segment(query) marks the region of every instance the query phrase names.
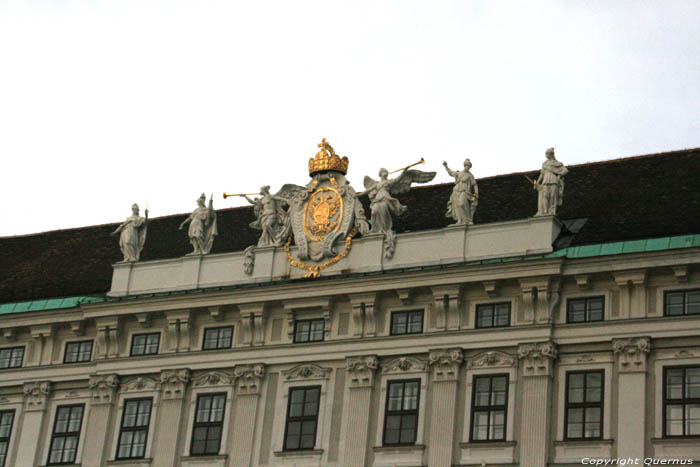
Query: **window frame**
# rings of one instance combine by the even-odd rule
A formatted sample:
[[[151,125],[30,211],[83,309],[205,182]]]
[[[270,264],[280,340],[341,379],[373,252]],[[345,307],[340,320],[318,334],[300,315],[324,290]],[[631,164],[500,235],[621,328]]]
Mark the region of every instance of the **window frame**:
[[[48,445],[48,452],[46,466],[63,465],[72,465],[78,462],[80,455],[80,443],[82,432],[84,425],[83,421],[85,416],[86,407],[86,403],[78,403],[74,404],[57,405],[55,408],[53,424],[50,441]],[[58,437],[66,438],[70,436],[76,436],[77,438],[74,458],[68,462],[51,462],[52,450],[54,439]],[[77,431],[65,432],[57,435],[56,429],[59,419],[58,413],[61,409],[68,408],[69,410],[69,421],[72,409],[80,406],[82,410],[80,420],[80,425]]]
[[[606,305],[605,295],[597,295],[593,296],[589,296],[571,297],[567,299],[566,312],[566,324],[571,324],[596,323],[605,321],[605,303]],[[584,321],[572,321],[570,317],[572,313],[570,309],[572,302],[583,301],[585,302],[584,317]],[[601,319],[591,320],[588,305],[589,300],[593,300],[598,299],[602,300],[601,311]]]
[[[412,309],[394,310],[390,312],[389,335],[392,336],[399,336],[414,335],[423,334],[425,330],[425,309],[420,309],[410,308]],[[400,315],[405,313],[406,317],[406,332],[400,333],[394,333],[394,323],[397,315]],[[420,314],[421,318],[420,323],[421,323],[420,330],[415,332],[409,330],[410,316],[413,314]]]
[[[568,441],[599,441],[604,439],[605,419],[605,369],[582,369],[578,370],[564,371],[564,409],[563,440]],[[568,426],[569,408],[584,408],[583,423],[584,428],[582,437],[569,437],[568,430]],[[569,375],[584,374],[584,402],[578,403],[569,403]],[[585,409],[597,407],[600,409],[599,425],[600,427],[600,435],[596,437],[585,437]],[[597,373],[600,374],[601,387],[600,388],[600,398],[599,402],[593,403],[585,401],[586,393],[588,388],[586,384],[586,379],[585,374]]]
[[[508,438],[508,409],[510,394],[510,373],[485,373],[481,374],[472,374],[472,384],[469,429],[469,443],[484,443],[505,442]],[[478,440],[474,438],[475,413],[480,411],[489,413],[489,428],[490,426],[490,414],[492,411],[501,410],[502,406],[504,424],[503,431],[503,438],[499,439],[494,439]],[[503,406],[487,405],[489,406],[480,406],[480,409],[475,410],[476,390],[476,383],[477,379],[486,378],[490,379],[489,386],[489,402],[491,398],[492,379],[497,377],[505,377],[505,396]]]
[[[415,446],[419,440],[420,418],[421,392],[423,381],[421,378],[411,378],[409,379],[392,379],[386,381],[386,391],[384,409],[384,416],[382,432],[382,447]],[[389,415],[395,415],[397,414],[401,416],[415,414],[416,423],[414,429],[414,438],[412,442],[401,443],[399,439],[399,443],[386,443],[386,436],[387,422]],[[416,409],[393,411],[389,411],[389,407],[390,389],[393,384],[404,384],[404,389],[402,396],[402,407],[405,396],[405,387],[406,383],[416,383],[418,390],[416,397]]]
[[[161,337],[161,332],[148,332],[144,333],[135,333],[131,335],[131,342],[129,356],[132,357],[148,356],[153,355],[158,355],[160,351]],[[146,336],[146,341],[144,345],[144,353],[139,354],[135,354],[134,351],[135,339],[142,336]],[[158,336],[158,339],[155,352],[147,352],[148,344],[148,338],[155,335]]]
[[[297,344],[301,344],[317,342],[323,342],[325,339],[325,318],[321,317],[322,318],[316,318],[294,319],[294,328],[292,338],[292,343]],[[309,323],[308,340],[297,340],[297,335],[298,327],[300,323]],[[311,340],[312,327],[314,322],[321,322],[321,339]]]
[[[663,297],[663,316],[666,317],[700,316],[700,313],[687,313],[687,294],[690,292],[700,292],[700,288],[693,289],[684,289],[664,290]],[[667,312],[668,300],[668,294],[683,293],[683,314],[670,314]]]
[[[202,345],[201,350],[205,351],[224,350],[233,348],[234,342],[234,337],[235,325],[224,325],[220,326],[204,327],[202,334]],[[207,337],[207,333],[210,332],[215,331],[219,332],[224,329],[231,329],[231,341],[229,347],[219,347],[218,344],[220,337],[217,333],[217,347],[206,347]]]
[[[696,369],[700,368],[700,364],[692,364],[688,365],[671,365],[663,367],[662,382],[662,439],[696,439],[700,438],[700,434],[694,435],[682,434],[684,435],[667,435],[667,425],[666,408],[669,403],[673,405],[683,405],[683,430],[685,434],[686,411],[685,406],[689,404],[700,404],[700,397],[696,398],[689,398],[685,397],[687,391],[685,381],[685,373],[687,369]],[[668,399],[667,394],[667,390],[666,377],[668,370],[678,370],[683,369],[683,399]]]
[[[229,397],[229,393],[225,392],[204,392],[196,394],[196,401],[194,405],[194,410],[192,418],[189,451],[189,456],[196,457],[216,456],[221,453],[224,442],[224,436],[227,435],[225,428],[227,404],[227,400]],[[210,453],[206,451],[206,440],[205,443],[205,450],[201,453],[193,453],[196,429],[203,426],[208,428],[217,425],[220,427],[220,433],[217,451],[216,453]],[[220,422],[197,422],[197,415],[201,399],[208,397],[214,398],[218,396],[223,397],[224,404],[222,410],[222,417]]]
[[[141,397],[139,398],[132,398],[124,399],[121,420],[119,427],[119,432],[116,445],[115,460],[145,459],[149,440],[149,434],[151,426],[150,422],[153,415],[154,401],[154,397]],[[124,427],[124,422],[127,412],[126,408],[129,402],[138,402],[147,401],[147,400],[151,402],[149,413],[148,421],[145,426],[131,427]],[[121,444],[122,436],[125,431],[132,432],[145,431],[143,454],[142,456],[134,456],[122,457],[119,455]],[[137,409],[137,416],[138,414],[138,407]]]
[[[503,301],[499,302],[480,303],[475,305],[474,318],[474,329],[482,329],[501,328],[510,327],[512,323],[512,316],[513,312],[512,307],[512,301]],[[479,311],[487,307],[493,307],[492,322],[492,326],[479,326]],[[496,325],[496,307],[500,305],[508,305],[508,323],[503,325]]]
[[[26,346],[12,346],[10,347],[4,347],[0,348],[0,352],[5,351],[10,351],[10,356],[8,362],[8,367],[0,367],[0,370],[8,370],[18,368],[22,368],[24,363],[24,358],[26,354]],[[22,354],[19,365],[15,366],[12,366],[13,355],[14,351],[18,350],[22,348]]]
[[[9,431],[6,437],[0,437],[0,443],[6,443],[5,457],[0,463],[0,467],[4,467],[7,465],[7,461],[10,456],[10,450],[13,433],[13,428],[15,427],[16,413],[16,409],[7,409],[3,410],[0,410],[0,421],[4,415],[9,413],[12,416],[9,427],[10,425]]]
[[[77,364],[82,363],[91,362],[93,358],[94,348],[94,340],[88,339],[89,340],[69,341],[65,342],[63,357],[63,364]],[[67,361],[68,354],[68,350],[69,346],[74,345],[79,345],[78,356],[82,353],[79,347],[86,343],[90,343],[90,357],[86,360]]]
[[[287,408],[285,413],[283,438],[282,443],[282,450],[286,452],[313,451],[317,443],[318,439],[319,417],[321,405],[322,387],[321,385],[315,385],[311,386],[292,386],[288,388]],[[292,399],[292,393],[295,391],[304,391],[304,404],[306,401],[306,391],[318,389],[318,397],[316,413],[314,417],[314,442],[312,448],[287,448],[287,440],[288,428],[290,421],[299,421],[303,422],[308,420],[312,416],[306,416],[302,415],[294,418],[294,420],[290,420],[291,403]]]

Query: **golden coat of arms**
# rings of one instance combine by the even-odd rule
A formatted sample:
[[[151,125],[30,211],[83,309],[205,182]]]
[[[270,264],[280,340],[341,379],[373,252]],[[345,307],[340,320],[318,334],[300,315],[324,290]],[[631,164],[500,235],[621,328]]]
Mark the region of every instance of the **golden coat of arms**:
[[[331,185],[316,189],[309,197],[304,206],[303,223],[304,234],[309,241],[316,242],[322,242],[326,240],[326,236],[337,231],[342,223],[343,215],[343,199],[337,189],[337,183],[335,179],[331,179]]]

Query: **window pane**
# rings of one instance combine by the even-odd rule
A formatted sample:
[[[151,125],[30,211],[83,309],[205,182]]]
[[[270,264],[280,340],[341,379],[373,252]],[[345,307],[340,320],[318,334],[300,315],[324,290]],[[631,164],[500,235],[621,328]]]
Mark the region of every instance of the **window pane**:
[[[423,311],[418,311],[416,312],[411,312],[409,316],[409,320],[408,333],[421,333],[422,331]]]
[[[493,307],[491,306],[481,308],[477,312],[478,320],[477,327],[493,327]]]
[[[145,452],[145,448],[146,436],[147,432],[145,430],[141,430],[134,433],[133,446],[131,452],[131,457],[143,457]]]
[[[666,399],[683,399],[683,369],[666,369]]]
[[[685,377],[686,393],[685,398],[700,398],[700,368],[687,368],[685,372]]]
[[[686,419],[685,434],[689,436],[694,435],[700,435],[700,404],[688,404],[686,407]]]
[[[473,440],[488,440],[488,430],[489,412],[485,411],[483,412],[474,412],[473,417],[474,417],[473,428]]]
[[[418,406],[418,402],[419,382],[409,382],[405,384],[404,395],[404,399],[403,410],[416,410]]]
[[[667,405],[666,408],[666,434],[670,436],[683,436],[683,419],[684,405]]]
[[[228,327],[220,329],[219,333],[218,348],[230,348],[232,341],[232,328]]]
[[[393,319],[392,324],[392,334],[405,334],[407,329],[407,325],[408,315],[405,313],[401,313],[397,312],[392,314]]]
[[[225,396],[221,395],[218,395],[213,398],[212,404],[212,408],[209,421],[212,422],[220,422],[223,420],[225,403]]]
[[[569,374],[568,382],[569,386],[568,397],[568,403],[582,403],[584,394],[584,374]]]
[[[586,394],[586,402],[601,402],[601,397],[602,375],[599,373],[586,373],[586,385],[587,389]]]
[[[0,368],[8,368],[10,364],[11,350],[9,349],[1,349],[0,352]]]
[[[415,437],[417,421],[417,415],[404,415],[402,417],[401,426],[400,443],[411,443],[415,442]]]
[[[211,396],[200,396],[198,403],[196,422],[208,422],[209,420],[211,405]]]
[[[503,411],[492,411],[490,415],[490,425],[489,440],[499,440],[504,439],[505,415]]]
[[[510,304],[501,304],[496,307],[495,322],[495,326],[505,326],[509,325],[510,319]]]

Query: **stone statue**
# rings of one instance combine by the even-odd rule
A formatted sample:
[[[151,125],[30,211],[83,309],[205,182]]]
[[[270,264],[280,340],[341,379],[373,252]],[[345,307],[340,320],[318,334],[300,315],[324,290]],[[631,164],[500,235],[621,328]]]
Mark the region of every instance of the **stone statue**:
[[[371,228],[370,233],[383,233],[385,237],[385,257],[392,258],[395,247],[395,233],[392,229],[393,225],[392,215],[402,215],[408,209],[392,196],[407,192],[410,188],[412,183],[425,183],[431,181],[437,173],[404,169],[400,175],[394,179],[388,179],[389,172],[383,167],[379,172],[380,180],[376,181],[368,176],[364,176],[364,185],[367,190],[357,195],[359,196],[365,194],[369,195],[371,215]]]
[[[542,164],[542,168],[539,176],[536,182],[536,187],[538,191],[538,210],[536,216],[556,215],[557,207],[562,204],[564,188],[564,176],[568,173],[568,169],[560,162],[555,159],[554,148],[548,148],[545,153],[547,160]]]
[[[286,196],[288,188],[293,186],[297,189],[304,189],[295,185],[284,185],[280,192],[274,195],[270,194],[270,186],[265,186],[261,187],[260,192],[261,198],[250,199],[247,195],[243,195],[248,202],[254,206],[254,212],[257,219],[249,225],[250,227],[262,231],[257,247],[276,246],[281,246],[289,235],[289,227],[288,216],[284,208],[290,201]]]
[[[136,204],[132,204],[132,215],[127,218],[111,235],[113,236],[120,233],[119,245],[124,257],[122,262],[134,262],[139,261],[141,251],[142,251],[146,238],[148,218],[148,209],[145,210],[145,217],[139,216],[139,206]]]
[[[475,179],[470,170],[472,165],[469,159],[464,159],[464,171],[452,171],[448,166],[447,162],[443,160],[443,165],[450,176],[455,177],[455,186],[448,202],[446,217],[454,219],[456,221],[455,225],[472,225],[475,212],[478,202],[478,187]]]
[[[217,228],[217,219],[216,214],[213,208],[213,199],[210,199],[208,208],[205,205],[206,197],[203,192],[197,200],[198,207],[180,224],[179,228],[181,231],[188,222],[189,224],[188,235],[194,251],[189,255],[199,255],[208,254],[211,250],[213,244],[214,238],[218,233]]]

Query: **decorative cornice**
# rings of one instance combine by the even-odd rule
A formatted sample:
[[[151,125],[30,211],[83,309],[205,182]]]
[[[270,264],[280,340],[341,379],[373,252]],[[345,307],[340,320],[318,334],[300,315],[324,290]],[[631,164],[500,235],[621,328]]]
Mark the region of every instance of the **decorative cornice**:
[[[146,376],[136,376],[125,379],[120,386],[120,392],[124,393],[127,392],[139,392],[156,391],[159,386],[158,382],[154,379],[150,377]]]
[[[111,404],[115,393],[119,386],[119,376],[116,374],[109,374],[105,375],[91,375],[89,381],[89,387],[92,391],[92,404]]]
[[[45,410],[47,405],[48,398],[50,397],[52,389],[50,381],[42,381],[38,382],[25,383],[23,387],[24,400],[25,404],[25,410],[32,411]]]
[[[190,380],[191,372],[188,368],[181,368],[183,369],[165,370],[161,371],[160,378],[160,385],[163,392],[163,399],[176,399],[183,398],[186,390],[186,386]]]
[[[235,377],[237,391],[239,395],[255,395],[259,394],[261,385],[265,375],[265,366],[261,363],[256,363],[258,364],[237,366],[234,369],[234,379]]]
[[[647,366],[647,356],[651,349],[651,341],[649,337],[635,337],[637,338],[618,339],[614,339],[612,343],[613,353],[618,357],[618,371],[627,373],[634,372],[646,372]]]
[[[350,388],[372,387],[374,382],[374,376],[376,371],[379,367],[379,358],[375,355],[366,355],[368,356],[355,357],[351,357],[346,360],[346,368],[350,377]]]
[[[477,354],[467,360],[467,368],[486,368],[509,367],[517,367],[518,363],[517,357],[500,351],[488,351]]]
[[[555,343],[550,341],[545,342],[521,344],[518,349],[518,358],[523,361],[523,376],[551,376],[552,372],[552,363],[557,357],[558,351]]]
[[[396,358],[382,365],[382,373],[386,374],[390,373],[413,372],[426,372],[428,365],[426,360],[405,356],[403,357]]]
[[[192,379],[194,387],[204,387],[227,386],[232,385],[234,380],[234,376],[224,371],[210,371],[199,375],[198,375]]]
[[[451,349],[441,349],[431,350],[429,354],[428,363],[432,369],[433,381],[456,381],[459,373],[459,368],[463,362],[463,353],[461,348],[453,348]]]
[[[324,368],[317,365],[309,364],[302,364],[304,365],[299,365],[289,370],[282,371],[285,380],[290,381],[294,380],[315,379],[328,379],[329,376],[332,370],[331,368]]]

